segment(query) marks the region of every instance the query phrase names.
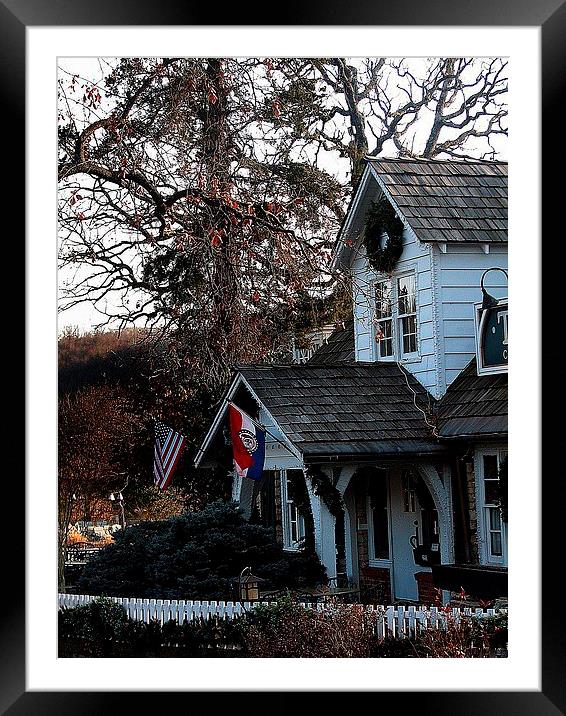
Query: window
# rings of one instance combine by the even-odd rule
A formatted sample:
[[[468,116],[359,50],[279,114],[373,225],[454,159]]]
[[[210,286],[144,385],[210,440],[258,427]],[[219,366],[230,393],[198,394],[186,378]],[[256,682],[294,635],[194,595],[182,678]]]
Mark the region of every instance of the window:
[[[416,480],[415,475],[411,472],[406,470],[402,472],[402,487],[404,508],[403,508],[404,512],[412,513],[416,512]]]
[[[305,536],[305,523],[304,518],[299,511],[292,498],[294,480],[304,480],[304,476],[302,470],[289,470],[280,472],[281,483],[283,524],[283,531],[284,549],[297,550],[302,547]]]
[[[254,483],[254,509],[251,517],[260,524],[266,527],[274,527],[275,523],[275,471],[269,470],[263,472],[263,477],[261,481]]]
[[[390,560],[389,533],[389,508],[387,474],[385,470],[377,470],[375,475],[371,476],[368,487],[369,489],[369,525],[370,557],[375,560]]]
[[[480,535],[482,562],[490,564],[506,564],[506,543],[507,539],[506,526],[502,519],[499,503],[499,468],[506,452],[495,451],[478,454],[476,477],[479,483],[477,488],[480,510],[478,510]]]
[[[376,337],[378,344],[378,352],[380,357],[387,357],[393,355],[393,342],[392,327],[393,323],[392,314],[392,286],[390,280],[379,281],[376,285]]]
[[[416,305],[416,285],[414,273],[397,278],[397,285],[398,307],[398,317],[400,348],[400,355],[403,356],[412,354],[417,352],[417,328]]]
[[[374,319],[376,350],[378,359],[391,358],[397,356],[401,359],[414,357],[418,352],[417,325],[416,274],[412,272],[398,277],[393,281],[389,279],[379,280],[375,283],[375,310]]]

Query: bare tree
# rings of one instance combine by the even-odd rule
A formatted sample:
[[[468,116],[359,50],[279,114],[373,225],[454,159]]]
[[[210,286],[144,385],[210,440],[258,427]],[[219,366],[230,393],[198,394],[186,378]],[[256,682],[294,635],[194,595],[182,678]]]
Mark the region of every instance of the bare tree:
[[[307,161],[295,139],[284,134],[269,79],[271,67],[257,60],[168,60],[123,60],[106,76],[104,92],[83,81],[79,113],[71,104],[72,93],[82,82],[74,76],[60,80],[60,206],[61,264],[64,269],[79,269],[62,289],[64,308],[87,300],[122,324],[142,319],[151,326],[188,332],[203,345],[203,364],[223,376],[227,360],[260,357],[267,346],[257,337],[281,334],[283,323],[306,286],[315,287],[329,258],[330,236],[337,225],[346,189],[329,174]]]
[[[360,61],[343,58],[323,59],[293,59],[287,61],[287,78],[303,78],[328,89],[328,112],[317,116],[322,126],[311,134],[311,141],[318,141],[327,149],[334,148],[350,162],[352,183],[356,182],[362,171],[365,157],[378,155],[437,158],[493,159],[499,154],[492,141],[499,135],[507,136],[507,62],[499,58],[446,58],[423,60],[369,58]]]
[[[132,415],[125,397],[116,387],[95,386],[59,398],[59,439],[58,443],[59,465],[59,541],[59,588],[64,589],[65,548],[71,521],[79,513],[88,513],[90,504],[101,499],[107,499],[112,489],[118,489],[124,478],[117,469],[116,452],[125,450],[132,444],[139,420]]]
[[[506,134],[506,64],[498,59],[387,60],[383,58],[231,59],[133,59],[104,65],[102,82],[96,85],[72,72],[61,72],[59,112],[60,189],[59,218],[62,272],[66,283],[61,286],[62,309],[86,302],[94,303],[106,322],[113,321],[119,326],[141,321],[150,327],[172,332],[201,349],[191,353],[191,368],[208,374],[213,381],[224,381],[229,363],[262,359],[271,352],[304,308],[329,320],[325,299],[342,280],[328,271],[331,242],[343,218],[346,200],[359,176],[366,155],[495,157],[497,136]]]

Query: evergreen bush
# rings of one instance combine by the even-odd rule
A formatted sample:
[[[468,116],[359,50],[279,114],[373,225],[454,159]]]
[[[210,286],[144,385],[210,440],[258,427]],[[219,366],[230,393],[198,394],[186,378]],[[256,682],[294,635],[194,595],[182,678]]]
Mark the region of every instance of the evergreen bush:
[[[274,530],[245,521],[236,504],[217,501],[199,512],[187,513],[161,521],[145,522],[129,527],[122,533],[116,534],[116,542],[102,549],[85,567],[78,584],[79,591],[86,594],[144,598],[229,600],[233,598],[234,579],[238,577],[244,567],[251,567],[253,573],[266,580],[262,587],[296,589],[321,583],[326,579],[325,571],[314,551],[306,551],[296,554],[288,554],[276,543]]]

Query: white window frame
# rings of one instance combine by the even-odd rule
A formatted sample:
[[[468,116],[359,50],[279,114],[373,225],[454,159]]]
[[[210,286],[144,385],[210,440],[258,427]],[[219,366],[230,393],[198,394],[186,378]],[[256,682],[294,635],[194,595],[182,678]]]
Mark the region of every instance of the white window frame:
[[[409,360],[413,359],[419,355],[419,335],[418,328],[419,324],[418,315],[418,299],[417,272],[415,268],[398,274],[394,276],[395,283],[394,287],[395,303],[394,307],[396,315],[397,343],[400,360]],[[415,309],[414,313],[400,313],[399,281],[407,277],[412,277],[414,281],[414,291]],[[415,351],[405,353],[403,349],[403,342],[402,319],[414,315],[415,317]]]
[[[420,336],[418,275],[417,266],[411,266],[391,276],[382,275],[371,282],[372,330],[373,351],[376,361],[397,361],[401,363],[409,363],[421,360],[420,349]],[[399,314],[399,305],[398,281],[406,276],[413,276],[415,285],[415,297],[416,351],[409,353],[404,353],[402,349],[403,339],[402,332],[400,328],[402,317],[414,314]],[[380,322],[377,316],[376,294],[378,283],[389,282],[391,286],[391,302],[392,356],[381,356],[379,342],[377,338],[377,326]]]
[[[487,446],[476,450],[474,457],[474,469],[476,498],[477,532],[480,564],[504,566],[508,565],[508,525],[501,520],[502,555],[492,555],[488,511],[496,508],[485,504],[484,457],[490,455],[497,456],[498,470],[502,460],[508,453],[507,447],[491,447]]]
[[[279,474],[281,497],[281,504],[283,535],[283,548],[288,551],[300,551],[302,547],[302,543],[306,534],[304,517],[300,514],[293,501],[289,499],[288,492],[288,485],[287,470],[280,470]],[[292,523],[296,521],[298,540],[292,541]]]
[[[389,473],[386,477],[387,503],[387,516],[389,559],[379,558],[375,556],[374,523],[373,510],[369,494],[366,501],[367,526],[368,532],[368,565],[374,567],[391,568],[392,564],[392,528],[391,511],[390,484]]]
[[[391,361],[395,359],[395,320],[394,311],[395,307],[394,286],[394,280],[390,277],[385,277],[376,280],[373,284],[373,291],[372,295],[373,303],[373,312],[374,318],[373,325],[374,345],[378,360]],[[381,284],[389,284],[390,288],[390,302],[391,308],[389,318],[377,319],[377,287]],[[377,340],[377,326],[385,321],[389,323],[391,327],[391,345],[392,351],[391,355],[381,355],[381,341]]]

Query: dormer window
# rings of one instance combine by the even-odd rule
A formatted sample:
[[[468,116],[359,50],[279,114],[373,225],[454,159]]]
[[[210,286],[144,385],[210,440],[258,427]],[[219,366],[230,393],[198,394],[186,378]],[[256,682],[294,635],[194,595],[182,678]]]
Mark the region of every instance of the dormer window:
[[[393,279],[380,279],[375,284],[375,307],[374,330],[377,358],[382,359],[392,358],[405,359],[414,358],[418,353],[417,330],[416,279],[415,272],[404,274]]]
[[[392,297],[392,283],[390,279],[377,282],[375,296],[376,304],[376,337],[379,357],[388,357],[393,356],[393,336]]]
[[[400,345],[400,353],[401,357],[407,357],[417,352],[417,327],[416,304],[416,287],[415,274],[411,273],[400,277],[397,280],[398,312],[399,339]]]

